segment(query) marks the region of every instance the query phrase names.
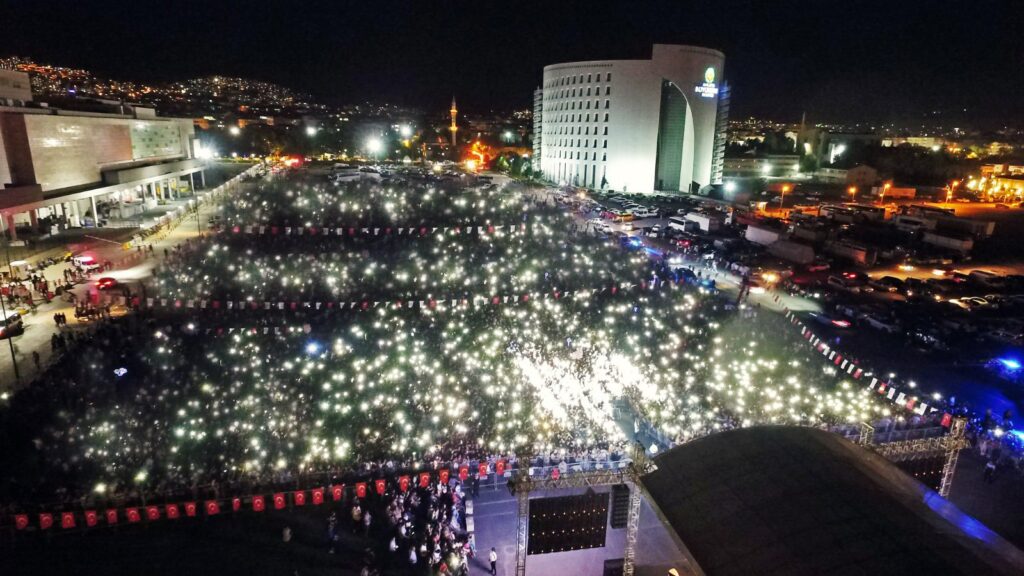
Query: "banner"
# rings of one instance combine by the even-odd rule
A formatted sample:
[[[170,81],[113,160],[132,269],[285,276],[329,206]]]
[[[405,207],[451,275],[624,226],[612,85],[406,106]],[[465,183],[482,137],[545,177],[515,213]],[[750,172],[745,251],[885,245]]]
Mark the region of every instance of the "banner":
[[[376,491],[379,496],[384,496],[386,489],[386,481],[383,479],[375,479],[375,487]]]
[[[284,493],[277,493],[273,495],[274,509],[279,510],[286,508],[286,499]]]
[[[258,495],[253,497],[252,503],[252,507],[253,511],[258,512],[263,512],[265,509],[265,505],[264,496]]]
[[[312,501],[313,505],[322,505],[324,500],[324,488],[316,488],[312,490]]]
[[[366,498],[367,492],[367,482],[360,482],[356,484],[356,497],[360,499]]]

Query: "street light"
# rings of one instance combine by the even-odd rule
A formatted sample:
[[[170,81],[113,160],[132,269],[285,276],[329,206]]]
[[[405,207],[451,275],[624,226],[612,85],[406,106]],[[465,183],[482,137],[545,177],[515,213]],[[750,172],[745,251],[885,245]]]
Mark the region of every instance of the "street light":
[[[781,189],[780,204],[780,210],[784,209],[784,200],[786,193],[790,191],[790,185],[784,184]]]
[[[884,198],[887,191],[892,187],[892,183],[891,182],[888,182],[884,183],[882,188],[882,192],[880,196],[880,203],[884,203]]]
[[[236,125],[229,127],[229,132],[232,136],[236,136],[240,135],[241,129]]]
[[[372,137],[367,141],[366,146],[368,151],[374,156],[374,160],[377,160],[377,154],[381,151],[383,147],[383,143],[380,139],[376,137]]]
[[[317,127],[313,126],[307,126],[306,129],[306,134],[311,137],[315,136],[318,132]]]
[[[399,130],[402,137],[407,139],[407,138],[411,137],[412,133],[412,128],[408,125],[402,125]]]
[[[857,194],[857,187],[855,186],[851,186],[848,188],[848,192],[851,196],[851,202],[855,202],[856,192]]]

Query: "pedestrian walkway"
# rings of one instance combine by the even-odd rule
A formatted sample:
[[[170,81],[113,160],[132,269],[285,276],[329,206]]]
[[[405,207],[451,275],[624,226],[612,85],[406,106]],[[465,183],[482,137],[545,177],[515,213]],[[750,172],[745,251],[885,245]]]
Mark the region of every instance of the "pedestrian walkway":
[[[141,282],[152,274],[152,270],[164,257],[164,252],[173,250],[177,245],[200,236],[205,228],[202,218],[207,218],[211,211],[205,207],[199,211],[187,213],[159,232],[145,239],[145,246],[128,250],[119,242],[96,238],[85,251],[99,263],[111,262],[110,271],[93,272],[91,279],[77,285],[71,291],[79,302],[88,302],[99,294],[94,283],[98,277],[111,277],[138,294]],[[60,298],[55,298],[50,302],[40,304],[24,318],[24,333],[13,337],[14,348],[13,355],[17,364],[17,378],[10,345],[6,340],[0,342],[0,394],[8,394],[29,384],[39,373],[34,360],[34,352],[39,354],[39,365],[44,371],[53,359],[52,337],[60,331],[86,328],[91,321],[75,319],[75,305]],[[61,262],[37,273],[52,282],[63,278],[64,271],[72,268],[72,263]],[[235,187],[247,172],[216,188],[213,192],[220,193]],[[58,328],[53,317],[59,313],[66,315],[68,327]],[[114,308],[113,315],[122,314],[127,310]]]

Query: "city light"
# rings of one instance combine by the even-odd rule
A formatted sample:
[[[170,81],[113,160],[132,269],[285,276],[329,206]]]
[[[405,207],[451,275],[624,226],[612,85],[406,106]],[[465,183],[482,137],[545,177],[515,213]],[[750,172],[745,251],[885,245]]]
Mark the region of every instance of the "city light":
[[[368,139],[365,146],[370,153],[375,155],[381,151],[383,147],[383,143],[381,139],[376,137]]]
[[[318,130],[315,126],[307,126],[306,129],[306,134],[309,136],[314,136],[317,134]]]
[[[229,132],[232,136],[236,136],[240,135],[241,131],[240,127],[236,126],[238,125],[234,125],[229,128]]]
[[[408,125],[402,125],[399,130],[402,137],[406,139],[410,138],[412,134],[412,128]]]

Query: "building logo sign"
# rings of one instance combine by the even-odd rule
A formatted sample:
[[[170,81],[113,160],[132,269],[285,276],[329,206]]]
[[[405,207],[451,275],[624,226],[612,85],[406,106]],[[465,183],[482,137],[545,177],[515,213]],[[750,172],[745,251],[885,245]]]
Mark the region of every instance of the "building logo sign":
[[[719,89],[715,82],[716,78],[715,68],[709,66],[704,73],[704,83],[695,87],[695,92],[705,98],[713,98],[717,97]]]

